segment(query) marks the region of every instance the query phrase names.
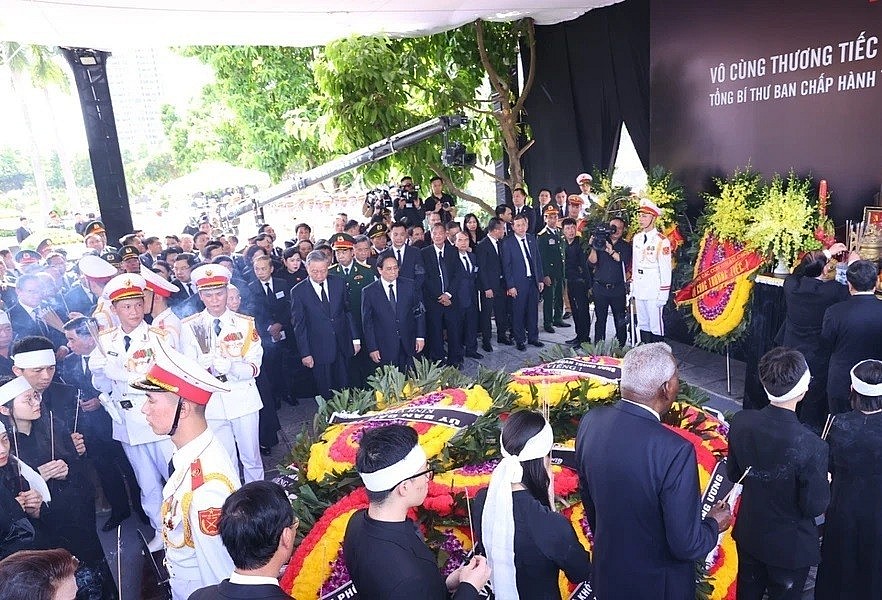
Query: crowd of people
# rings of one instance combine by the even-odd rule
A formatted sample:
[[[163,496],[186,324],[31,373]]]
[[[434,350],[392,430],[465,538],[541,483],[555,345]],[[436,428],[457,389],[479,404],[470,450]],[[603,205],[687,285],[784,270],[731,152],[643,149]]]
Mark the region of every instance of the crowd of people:
[[[365,203],[366,224],[337,213],[328,239],[314,239],[310,223],[299,223],[285,244],[268,223],[243,243],[234,235],[218,235],[206,218],[193,233],[149,235],[134,230],[112,248],[100,220],[81,224],[86,253],[71,270],[49,239],[34,251],[0,252],[0,427],[0,557],[27,550],[63,548],[56,560],[74,567],[78,598],[115,598],[117,592],[96,530],[112,531],[133,514],[155,532],[148,548],[164,552],[174,599],[207,598],[233,585],[267,585],[293,550],[292,516],[271,515],[273,488],[240,500],[239,495],[264,479],[262,458],[278,443],[280,405],[363,384],[379,365],[405,370],[420,356],[459,368],[499,345],[540,347],[539,316],[546,333],[575,325],[574,346],[591,340],[591,310],[595,313],[594,342],[605,338],[610,311],[619,343],[628,335],[626,297],[633,297],[638,319],[631,340],[646,342],[627,353],[621,381],[622,402],[587,413],[577,439],[582,497],[595,545],[592,561],[554,509],[547,478],[552,431],[540,414],[518,412],[503,427],[500,462],[488,491],[476,498],[474,519],[483,553],[443,581],[429,552],[406,519],[408,509],[421,503],[432,472],[412,430],[399,426],[375,429],[362,438],[357,465],[372,505],[351,520],[343,553],[356,586],[364,598],[470,598],[490,580],[498,598],[556,598],[558,570],[574,581],[590,578],[599,598],[690,598],[694,592],[694,562],[707,554],[731,519],[731,506],[719,505],[701,518],[693,449],[659,424],[679,391],[676,362],[662,339],[671,282],[671,246],[656,227],[659,207],[641,198],[633,240],[624,240],[628,224],[619,216],[583,237],[585,206],[593,202],[590,175],[577,176],[581,194],[541,189],[534,208],[519,187],[484,225],[474,213],[457,220],[456,203],[437,179],[425,201],[406,194],[394,207]],[[771,404],[733,420],[729,477],[745,478],[743,508],[737,529],[740,598],[795,598],[809,566],[823,561],[818,583],[826,598],[870,598],[861,589],[882,590],[874,565],[882,555],[878,510],[857,502],[880,487],[877,413],[882,412],[882,341],[880,304],[869,305],[877,274],[874,263],[854,259],[847,269],[848,288],[817,290],[815,267],[808,258],[784,288],[815,306],[811,319],[789,311],[782,351],[765,356],[759,372]],[[824,385],[835,419],[812,431],[799,423],[815,425],[827,415],[813,395],[829,369]],[[106,522],[96,523],[93,470],[111,512]],[[828,535],[821,551],[813,520],[828,506]],[[66,568],[43,573],[51,585],[66,586]],[[821,359],[813,326],[833,354]],[[383,567],[392,557],[399,568],[392,575]],[[258,554],[242,540],[266,546]],[[833,501],[826,480],[833,472]],[[216,592],[196,591],[219,583]]]

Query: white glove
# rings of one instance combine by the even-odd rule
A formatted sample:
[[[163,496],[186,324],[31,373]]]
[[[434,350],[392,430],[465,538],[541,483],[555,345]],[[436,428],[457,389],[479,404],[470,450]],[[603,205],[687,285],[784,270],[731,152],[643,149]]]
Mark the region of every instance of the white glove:
[[[669,294],[667,293],[663,293],[665,294],[661,294],[657,297],[656,302],[658,307],[664,307],[667,303],[669,298]]]
[[[92,373],[104,373],[107,363],[107,359],[104,355],[99,352],[96,352],[89,355],[88,366]]]
[[[251,364],[246,362],[236,362],[231,364],[228,377],[234,381],[245,381],[254,378],[254,370]]]
[[[101,392],[98,397],[101,404],[113,421],[119,424],[123,424],[123,420],[114,402],[110,398],[107,393]]]
[[[197,356],[197,361],[199,365],[203,368],[207,370],[211,367],[214,359],[214,354],[209,354],[199,353]]]
[[[213,370],[215,374],[220,375],[227,375],[230,371],[232,365],[232,361],[228,358],[218,356],[213,359],[211,365]]]

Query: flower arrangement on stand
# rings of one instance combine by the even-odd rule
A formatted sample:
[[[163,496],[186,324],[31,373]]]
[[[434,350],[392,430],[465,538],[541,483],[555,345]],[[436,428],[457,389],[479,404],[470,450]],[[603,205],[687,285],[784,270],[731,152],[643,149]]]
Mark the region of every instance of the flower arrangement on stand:
[[[342,540],[350,518],[358,510],[367,506],[366,494],[354,469],[354,455],[360,435],[368,428],[400,421],[415,426],[437,475],[430,484],[425,502],[410,513],[431,548],[438,554],[439,568],[448,573],[462,563],[473,544],[467,511],[468,501],[487,486],[499,456],[500,423],[512,411],[524,407],[541,408],[548,404],[549,418],[554,428],[556,444],[552,457],[563,457],[572,452],[578,419],[588,410],[618,400],[616,374],[621,359],[607,356],[583,356],[568,348],[556,352],[552,361],[511,374],[481,370],[475,378],[464,377],[460,371],[423,362],[408,376],[380,369],[371,379],[371,389],[338,391],[329,403],[320,402],[314,432],[302,432],[287,463],[287,472],[295,476],[293,509],[301,521],[301,539],[281,582],[283,589],[302,600],[343,597],[357,598],[342,556]],[[704,397],[684,383],[678,403],[666,418],[666,424],[692,442],[698,454],[702,485],[706,485],[713,462],[726,453],[725,423],[699,407]],[[578,475],[570,467],[556,463],[553,467],[554,493],[559,510],[571,520],[580,540],[590,549],[590,535],[578,495]],[[734,569],[725,541],[706,570],[701,571],[704,592],[698,598],[728,598],[728,573]],[[457,429],[438,423],[428,424],[425,415],[439,409],[460,411],[474,415],[471,425]],[[592,370],[607,376],[578,373],[579,369]]]

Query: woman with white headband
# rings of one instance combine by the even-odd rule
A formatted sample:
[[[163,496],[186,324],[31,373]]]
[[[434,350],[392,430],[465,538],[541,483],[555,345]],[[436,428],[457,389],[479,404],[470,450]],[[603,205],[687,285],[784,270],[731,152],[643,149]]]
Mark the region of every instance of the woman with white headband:
[[[12,438],[12,448],[17,458],[34,467],[45,482],[52,499],[50,504],[41,508],[40,519],[51,536],[56,539],[57,545],[68,550],[81,561],[76,577],[81,589],[80,599],[102,600],[116,597],[116,588],[97,533],[94,490],[79,458],[86,450],[80,434],[70,432],[64,421],[43,412],[40,399],[24,376],[14,378],[0,378],[0,419]]]
[[[14,456],[10,435],[4,424],[0,421],[0,559],[20,550],[51,548],[54,544],[44,530],[40,517],[44,503],[52,499],[45,482],[36,471]]]
[[[801,352],[785,347],[777,347],[766,353],[758,364],[759,377],[771,404],[759,410],[741,410],[731,420],[727,474],[731,481],[744,480],[740,508],[733,532],[738,554],[738,600],[761,600],[767,591],[770,600],[800,600],[810,567],[820,562],[820,549],[815,518],[824,512],[831,498],[827,477],[828,453],[827,444],[797,419],[795,410],[809,388],[811,373]]]
[[[498,600],[532,600],[559,599],[558,575],[562,570],[571,582],[577,583],[591,579],[590,557],[578,540],[573,529],[563,516],[553,511],[550,471],[550,454],[553,443],[552,428],[540,413],[529,411],[512,413],[503,427],[500,448],[503,458],[493,471],[489,487],[476,495],[474,506],[474,528],[490,563],[493,591]]]
[[[816,600],[866,600],[882,598],[882,360],[863,360],[850,369],[852,412],[837,414],[830,425],[827,440],[830,450],[830,472],[832,476],[832,501],[827,511],[824,538],[815,594]]]

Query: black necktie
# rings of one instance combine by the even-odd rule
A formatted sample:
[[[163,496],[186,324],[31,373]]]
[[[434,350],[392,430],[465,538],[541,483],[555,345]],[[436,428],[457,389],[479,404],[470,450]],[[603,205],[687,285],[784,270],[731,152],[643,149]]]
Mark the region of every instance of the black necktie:
[[[471,274],[471,268],[468,259],[466,255],[462,255],[462,260],[467,274]]]
[[[401,254],[401,250],[397,249],[396,252],[399,265],[400,267],[402,260]]]
[[[532,258],[528,248],[526,238],[522,238],[521,240],[528,263],[528,271],[527,275],[530,276],[532,275]]]
[[[648,237],[644,232],[643,241],[644,244],[647,243]]]
[[[125,335],[123,339],[124,339],[124,350],[127,352],[129,350],[131,342],[131,337],[127,335]]]
[[[89,358],[88,354],[83,356],[82,364],[83,372],[84,376],[88,376],[89,370],[88,364],[89,362]]]
[[[330,306],[327,294],[326,293],[324,283],[326,282],[320,282],[320,296],[323,306],[327,312],[330,312]]]
[[[219,319],[214,319],[214,330],[215,336],[219,336],[219,335],[221,331],[221,323]]]
[[[444,273],[443,256],[443,252],[439,250],[437,254],[438,260],[439,274],[441,282],[441,288],[444,292],[445,280]]]
[[[393,313],[395,313],[397,308],[397,303],[395,294],[394,289],[394,285],[390,283],[388,287],[389,289],[389,299],[392,309]]]
[[[169,478],[170,480],[173,475],[175,470],[174,466],[173,459],[168,460],[168,467]]]
[[[269,282],[265,282],[264,285],[265,285],[266,295],[269,299],[272,295],[272,290],[271,290]]]

